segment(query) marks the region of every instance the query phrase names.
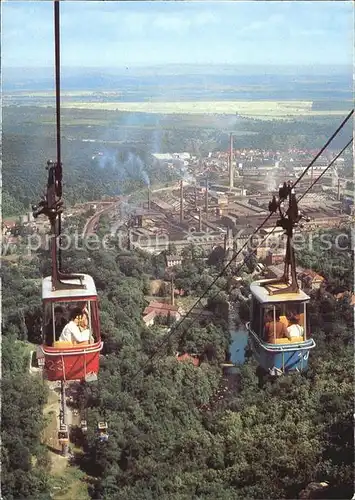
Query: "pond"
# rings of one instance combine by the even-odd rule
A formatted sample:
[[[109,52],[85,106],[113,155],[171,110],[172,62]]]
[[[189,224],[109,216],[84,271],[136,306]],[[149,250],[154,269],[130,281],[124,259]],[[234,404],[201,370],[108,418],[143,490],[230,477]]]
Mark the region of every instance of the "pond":
[[[245,360],[245,349],[247,345],[248,341],[248,333],[245,327],[240,324],[235,330],[231,331],[231,342],[229,350],[230,354],[230,362],[237,364],[243,364]]]

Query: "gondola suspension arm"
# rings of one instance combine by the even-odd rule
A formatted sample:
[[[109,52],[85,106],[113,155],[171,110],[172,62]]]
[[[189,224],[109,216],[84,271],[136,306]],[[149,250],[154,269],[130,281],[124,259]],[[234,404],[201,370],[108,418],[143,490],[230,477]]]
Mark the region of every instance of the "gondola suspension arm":
[[[61,247],[60,243],[61,229],[61,216],[63,203],[62,196],[63,192],[62,187],[62,179],[63,173],[61,159],[60,107],[60,9],[60,0],[54,0],[54,24],[55,46],[55,78],[56,100],[56,134],[57,158],[56,162],[48,161],[47,163],[48,177],[46,194],[37,206],[33,206],[33,214],[35,218],[42,214],[48,217],[51,227],[52,285],[53,290],[68,288],[84,288],[82,281],[82,275],[74,274],[64,274],[62,270]],[[80,283],[68,283],[68,280],[78,280]]]

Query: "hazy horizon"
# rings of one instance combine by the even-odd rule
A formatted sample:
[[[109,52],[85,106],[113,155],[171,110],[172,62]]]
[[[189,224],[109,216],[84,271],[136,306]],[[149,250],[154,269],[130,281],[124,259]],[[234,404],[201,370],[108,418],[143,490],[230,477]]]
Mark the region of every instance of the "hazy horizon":
[[[86,66],[78,67],[69,65],[65,66],[61,65],[61,72],[69,71],[73,73],[83,73],[87,72],[104,73],[110,72],[117,73],[137,72],[142,70],[147,71],[157,71],[172,70],[187,71],[191,74],[204,72],[205,74],[212,73],[216,70],[230,71],[234,74],[236,72],[243,74],[252,74],[253,72],[265,74],[264,73],[285,71],[285,73],[299,72],[301,70],[307,70],[309,74],[321,71],[347,73],[352,73],[354,67],[350,64],[328,64],[324,63],[312,64],[232,64],[223,64],[215,63],[207,65],[206,64],[184,63],[166,63],[164,64],[151,64],[123,66]],[[39,72],[52,74],[55,65],[41,66],[34,67],[32,66],[6,66],[2,65],[2,70],[8,73],[26,72],[30,73]]]

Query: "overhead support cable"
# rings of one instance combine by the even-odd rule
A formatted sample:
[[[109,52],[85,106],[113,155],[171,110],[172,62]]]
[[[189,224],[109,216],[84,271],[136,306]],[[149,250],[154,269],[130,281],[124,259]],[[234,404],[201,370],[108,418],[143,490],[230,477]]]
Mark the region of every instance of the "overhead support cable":
[[[63,196],[61,190],[62,175],[61,152],[61,123],[60,102],[61,98],[60,93],[60,0],[54,0],[54,27],[55,49],[55,83],[56,105],[56,138],[57,160],[56,158],[57,166],[57,172],[60,180],[59,185],[60,190],[59,197]],[[62,257],[60,240],[61,236],[62,222],[61,215],[60,212],[58,216],[57,227],[59,241],[58,254],[58,267],[59,271],[62,271]]]
[[[312,188],[322,177],[327,172],[329,168],[331,168],[336,161],[344,152],[351,144],[353,142],[353,138],[351,138],[348,142],[343,148],[333,159],[327,167],[315,180],[299,198],[298,198],[297,202],[299,202]]]
[[[299,183],[316,161],[326,149],[333,140],[339,133],[341,130],[350,119],[354,112],[354,109],[352,109],[343,121],[332,135],[317,154],[311,162],[306,168],[293,185],[294,188]]]

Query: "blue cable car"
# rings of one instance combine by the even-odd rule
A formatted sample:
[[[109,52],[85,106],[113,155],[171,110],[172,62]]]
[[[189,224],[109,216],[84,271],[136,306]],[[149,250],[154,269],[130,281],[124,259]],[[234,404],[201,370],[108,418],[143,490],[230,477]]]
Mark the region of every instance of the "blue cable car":
[[[108,426],[107,422],[101,421],[98,423],[99,440],[102,442],[104,442],[108,441],[109,436],[108,431]]]
[[[251,283],[250,288],[252,299],[251,321],[246,324],[249,335],[249,343],[259,366],[271,375],[276,376],[291,372],[301,372],[307,369],[310,350],[317,346],[311,337],[307,307],[310,297],[303,291],[299,289],[296,273],[296,266],[294,250],[292,240],[294,227],[298,225],[301,219],[306,219],[298,209],[294,188],[291,182],[279,187],[279,201],[277,202],[275,196],[269,206],[270,213],[279,212],[280,218],[276,225],[283,228],[287,237],[284,273],[280,279],[263,280]],[[287,210],[282,211],[283,202],[287,198],[289,202]]]
[[[267,284],[268,280],[251,283],[252,305],[251,320],[247,325],[249,336],[249,341],[256,360],[264,370],[275,376],[294,371],[302,372],[308,368],[309,351],[316,345],[313,339],[309,337],[310,333],[307,310],[307,304],[311,298],[301,290],[270,295]],[[290,319],[298,328],[299,335],[292,337],[287,336],[290,323]],[[277,336],[277,322],[285,326],[283,337]],[[270,316],[271,332],[267,332],[265,326],[268,314]],[[281,293],[287,285],[280,283],[278,289]],[[296,321],[291,320],[295,316]]]

